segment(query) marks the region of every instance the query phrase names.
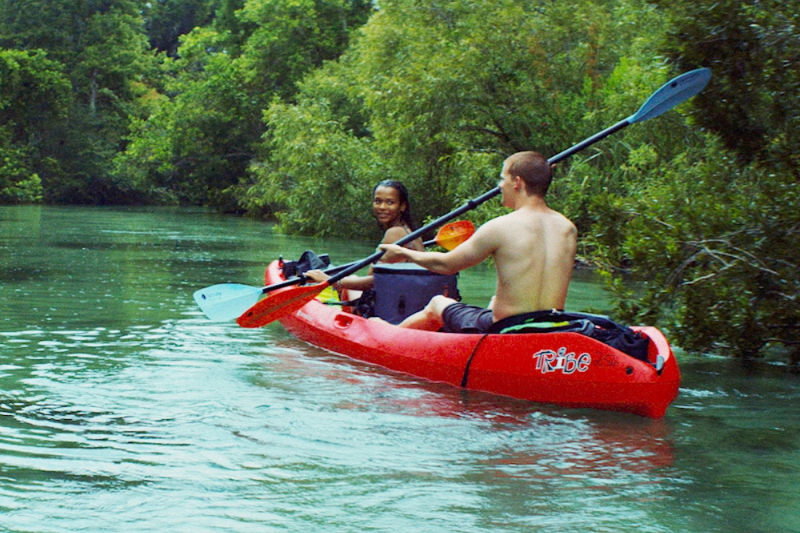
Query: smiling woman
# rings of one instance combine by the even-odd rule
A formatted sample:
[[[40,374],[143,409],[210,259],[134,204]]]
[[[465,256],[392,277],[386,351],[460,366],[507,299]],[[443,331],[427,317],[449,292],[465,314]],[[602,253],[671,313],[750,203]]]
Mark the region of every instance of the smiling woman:
[[[415,225],[411,213],[411,208],[407,190],[401,182],[394,180],[383,180],[373,188],[373,215],[378,222],[385,231],[400,232],[397,230],[405,230],[401,237],[413,230]]]
[[[384,232],[381,244],[395,243],[416,228],[411,213],[411,205],[406,187],[401,182],[394,180],[382,180],[373,189],[373,215]],[[360,291],[367,290],[373,286],[372,268],[366,276],[350,275],[338,281],[335,286],[339,289],[346,289]],[[311,270],[305,275],[313,280],[323,282],[331,277],[320,270]],[[418,238],[405,245],[409,248],[417,250],[425,250],[422,240]]]

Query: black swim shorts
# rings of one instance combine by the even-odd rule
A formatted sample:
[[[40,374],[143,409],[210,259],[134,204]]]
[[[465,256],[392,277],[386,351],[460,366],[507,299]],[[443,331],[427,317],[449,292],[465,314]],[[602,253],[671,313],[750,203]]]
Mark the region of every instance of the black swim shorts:
[[[442,317],[444,324],[443,331],[457,333],[483,333],[488,332],[493,323],[493,314],[491,310],[458,302],[445,307]]]

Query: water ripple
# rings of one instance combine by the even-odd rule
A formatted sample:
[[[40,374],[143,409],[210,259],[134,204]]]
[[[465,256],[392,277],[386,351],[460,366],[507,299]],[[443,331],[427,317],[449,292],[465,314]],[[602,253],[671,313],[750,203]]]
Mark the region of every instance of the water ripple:
[[[193,304],[190,294],[201,285],[227,281],[259,282],[265,259],[283,253],[287,257],[332,243],[279,236],[258,222],[176,210],[0,208],[2,238],[15,253],[3,255],[0,279],[0,531],[385,531],[602,532],[735,531],[755,523],[765,531],[800,531],[796,517],[800,432],[800,385],[786,374],[749,372],[715,359],[681,359],[684,383],[666,419],[654,421],[624,414],[561,409],[433,384],[325,352],[295,340],[276,324],[256,331],[208,321]],[[492,287],[490,270],[464,275],[464,288]],[[346,241],[327,251],[344,257],[363,245]],[[594,299],[600,291],[588,284],[579,287]]]

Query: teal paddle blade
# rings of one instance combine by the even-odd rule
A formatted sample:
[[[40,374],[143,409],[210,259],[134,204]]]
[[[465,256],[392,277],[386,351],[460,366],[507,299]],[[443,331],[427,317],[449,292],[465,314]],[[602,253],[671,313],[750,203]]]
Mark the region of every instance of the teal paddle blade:
[[[193,296],[195,301],[206,316],[213,321],[226,321],[235,319],[252,306],[259,300],[263,292],[262,288],[232,283],[224,283],[211,286],[195,291]]]

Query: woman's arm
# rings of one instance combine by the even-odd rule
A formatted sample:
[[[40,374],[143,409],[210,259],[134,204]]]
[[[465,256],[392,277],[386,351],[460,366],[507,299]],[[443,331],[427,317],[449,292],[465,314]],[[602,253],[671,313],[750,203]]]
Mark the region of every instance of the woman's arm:
[[[387,229],[380,244],[391,244],[396,242],[408,234],[408,229],[403,226],[394,226],[388,229]],[[404,245],[407,248],[417,250],[424,250],[422,239],[418,238]]]
[[[373,284],[373,276],[370,274],[366,276],[361,276],[353,275],[347,276],[336,283],[336,288],[343,288],[353,290],[365,290],[371,288]],[[320,270],[309,270],[302,275],[317,282],[325,282],[331,277]]]

